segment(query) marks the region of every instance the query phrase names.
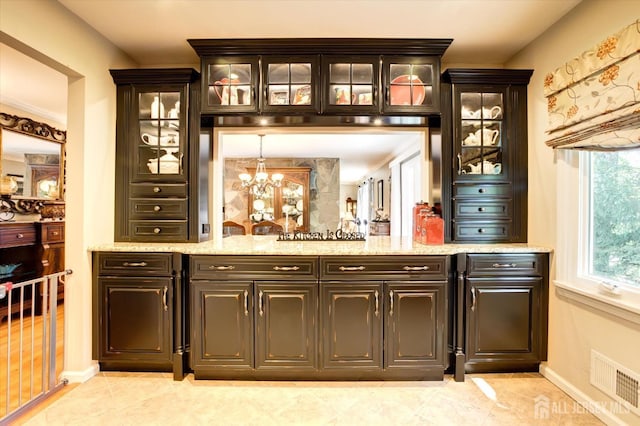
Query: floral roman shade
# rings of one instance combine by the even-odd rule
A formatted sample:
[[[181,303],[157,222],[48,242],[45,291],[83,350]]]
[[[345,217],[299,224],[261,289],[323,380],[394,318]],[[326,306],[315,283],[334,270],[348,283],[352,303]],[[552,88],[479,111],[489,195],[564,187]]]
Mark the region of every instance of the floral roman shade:
[[[640,147],[640,18],[618,33],[609,37],[601,43],[565,64],[545,77],[544,90],[548,105],[548,145],[555,148],[594,150],[616,150]]]

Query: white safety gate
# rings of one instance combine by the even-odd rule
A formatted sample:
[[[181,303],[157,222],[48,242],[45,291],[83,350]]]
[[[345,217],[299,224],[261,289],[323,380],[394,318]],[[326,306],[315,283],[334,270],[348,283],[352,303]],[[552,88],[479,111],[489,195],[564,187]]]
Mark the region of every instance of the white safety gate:
[[[58,359],[57,347],[62,344],[63,335],[57,335],[60,329],[57,294],[59,284],[63,284],[67,275],[71,274],[71,269],[39,278],[17,283],[5,282],[0,285],[0,307],[7,307],[7,314],[0,324],[0,424],[9,423],[40,402],[60,389],[66,384],[66,380],[59,380],[56,376],[56,366],[62,365],[63,359]]]

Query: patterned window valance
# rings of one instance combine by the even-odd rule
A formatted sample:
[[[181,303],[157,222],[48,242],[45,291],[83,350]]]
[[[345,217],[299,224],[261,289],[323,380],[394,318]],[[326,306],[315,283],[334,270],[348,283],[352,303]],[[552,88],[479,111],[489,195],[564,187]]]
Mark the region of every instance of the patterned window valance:
[[[554,148],[563,148],[593,150],[616,150],[640,147],[640,18],[630,25],[562,66],[545,77],[544,91],[548,104],[548,139],[546,144]]]

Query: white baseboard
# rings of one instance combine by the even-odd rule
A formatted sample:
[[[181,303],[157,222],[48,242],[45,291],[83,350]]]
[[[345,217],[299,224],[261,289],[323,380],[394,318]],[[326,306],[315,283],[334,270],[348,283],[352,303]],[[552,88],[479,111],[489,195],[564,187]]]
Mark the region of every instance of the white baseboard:
[[[569,382],[545,364],[540,365],[540,373],[551,382],[562,390],[584,407],[598,407],[598,410],[592,411],[592,414],[608,425],[613,425],[626,426],[628,423],[622,420],[614,414],[602,407],[602,403],[594,400]]]
[[[63,379],[67,379],[69,383],[83,383],[85,382],[94,376],[99,372],[99,367],[98,363],[95,363],[88,368],[82,371],[70,371],[66,370],[61,373],[60,378]]]

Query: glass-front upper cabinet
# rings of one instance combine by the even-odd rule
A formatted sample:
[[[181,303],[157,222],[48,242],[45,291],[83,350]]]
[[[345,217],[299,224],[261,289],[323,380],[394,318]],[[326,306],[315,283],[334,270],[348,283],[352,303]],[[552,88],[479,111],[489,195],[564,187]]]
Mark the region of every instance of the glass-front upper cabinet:
[[[375,113],[379,111],[378,93],[379,81],[379,57],[324,56],[322,65],[323,87],[323,112],[339,112],[343,113],[346,111],[362,113]]]
[[[134,181],[161,180],[174,180],[178,181],[186,179],[184,162],[187,133],[186,106],[181,100],[184,94],[181,86],[173,90],[168,87],[162,90],[140,88],[137,93],[137,141],[134,145],[134,160],[132,164],[133,172],[132,176]]]
[[[308,57],[284,57],[262,56],[262,76],[263,88],[262,111],[269,112],[319,112],[319,103],[317,92],[318,60],[316,56]]]
[[[502,159],[505,140],[504,133],[504,119],[505,115],[504,96],[502,92],[478,90],[480,91],[460,91],[455,114],[458,125],[454,133],[454,142],[456,149],[457,175],[500,175],[504,172]]]
[[[202,112],[207,113],[221,113],[254,112],[258,111],[256,92],[258,85],[258,57],[225,57],[207,59],[203,64],[203,99]]]
[[[422,113],[439,112],[440,103],[439,86],[439,59],[435,57],[394,57],[384,56],[383,61],[384,98],[383,111],[395,113]]]

